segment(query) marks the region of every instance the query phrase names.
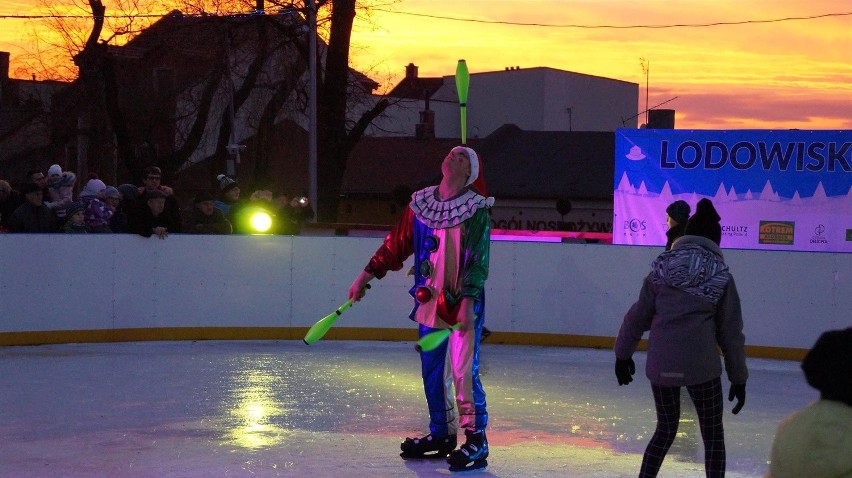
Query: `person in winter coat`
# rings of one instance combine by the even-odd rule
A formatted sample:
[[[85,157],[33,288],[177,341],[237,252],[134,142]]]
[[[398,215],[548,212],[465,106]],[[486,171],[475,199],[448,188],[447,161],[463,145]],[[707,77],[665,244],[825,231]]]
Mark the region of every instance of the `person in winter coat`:
[[[447,340],[433,350],[420,352],[423,382],[430,419],[430,434],[420,438],[408,438],[401,444],[402,458],[446,458],[452,472],[486,467],[489,453],[486,431],[488,416],[484,392],[479,375],[479,341],[485,319],[485,301],[484,284],[488,275],[490,248],[490,212],[495,199],[486,195],[480,160],[472,148],[460,146],[452,149],[441,164],[442,178],[440,184],[416,191],[403,216],[349,288],[349,299],[360,300],[370,279],[383,278],[389,270],[400,270],[408,257],[414,255],[414,285],[410,291],[415,300],[410,318],[418,323],[420,336],[459,324],[461,329],[452,332]],[[456,450],[458,428],[464,429],[466,442]]]
[[[45,202],[50,209],[53,210],[60,223],[64,223],[66,216],[66,209],[73,201],[73,194],[77,179],[75,173],[68,171],[63,171],[58,164],[54,164],[48,169],[47,184],[47,192],[49,197],[44,198]]]
[[[145,237],[150,237],[155,234],[159,239],[165,239],[169,233],[173,233],[180,232],[181,222],[165,212],[167,198],[166,193],[158,190],[148,190],[145,196],[146,198],[145,203],[134,209],[133,213],[129,217],[128,226],[130,231]]]
[[[194,198],[192,211],[184,221],[184,229],[186,233],[195,234],[232,234],[232,225],[221,211],[214,206],[214,197],[208,191],[201,191]]]
[[[801,365],[808,384],[821,392],[820,399],[812,403],[805,408],[786,417],[780,424],[772,447],[770,464],[766,478],[852,478],[852,326],[841,330],[834,330],[823,333],[806,355]]]
[[[736,415],[745,404],[745,386],[748,376],[744,347],[743,325],[740,301],[733,277],[724,261],[719,245],[721,238],[720,218],[710,200],[702,199],[697,205],[695,214],[688,220],[684,235],[675,241],[671,250],[663,252],[652,264],[650,274],[644,279],[639,298],[626,313],[615,343],[615,372],[619,385],[629,385],[636,370],[632,357],[645,331],[650,331],[647,352],[646,375],[651,383],[657,414],[656,430],[644,453],[639,477],[655,477],[676,435],[680,416],[680,390],[685,386],[696,408],[705,451],[705,471],[707,477],[724,477],[726,456],[722,419],[724,406],[721,377],[722,368],[718,350],[723,354],[726,373],[731,383],[728,401],[738,400],[732,411]]]
[[[666,209],[667,217],[667,224],[669,228],[666,232],[667,242],[664,250],[670,250],[674,241],[678,238],[684,235],[686,226],[690,212],[690,208],[689,204],[682,200],[677,200],[670,204]]]
[[[97,178],[93,178],[88,180],[85,186],[79,195],[79,202],[84,206],[84,213],[85,223],[89,232],[98,233],[111,233],[110,222],[114,211],[108,208],[104,200],[104,193],[107,187],[103,181]]]
[[[27,183],[21,186],[21,194],[25,201],[13,212],[9,219],[8,226],[10,232],[19,233],[51,233],[59,231],[54,213],[43,201],[43,189],[36,184],[32,183]]]

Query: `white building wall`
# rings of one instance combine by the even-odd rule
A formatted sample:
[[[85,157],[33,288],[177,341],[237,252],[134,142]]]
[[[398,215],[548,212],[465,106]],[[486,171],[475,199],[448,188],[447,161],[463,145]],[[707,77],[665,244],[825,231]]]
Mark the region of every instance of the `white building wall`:
[[[533,131],[613,131],[619,127],[637,127],[638,95],[638,84],[547,68],[531,68],[471,74],[467,112],[467,138],[485,137],[504,124],[514,124],[524,130]],[[460,116],[454,76],[444,76],[444,85],[431,97],[429,106],[435,113],[435,133],[438,138],[460,138]],[[419,112],[426,107],[423,100],[401,102],[387,112],[367,134],[374,136],[382,136],[413,135],[415,124],[419,122]]]
[[[83,331],[118,329],[201,328],[234,327],[306,328],[345,302],[348,287],[380,244],[381,237],[251,236],[208,236],[172,235],[164,240],[123,234],[51,235],[0,234],[0,344],[7,343],[9,333],[41,331]],[[624,314],[638,295],[640,285],[660,247],[493,241],[487,291],[486,323],[492,331],[615,337]],[[747,345],[808,349],[823,330],[849,327],[852,304],[852,254],[740,250],[724,250],[741,295]],[[345,313],[334,327],[413,329],[407,317],[413,301],[408,294],[412,279],[403,272],[393,272],[373,285],[366,298]]]

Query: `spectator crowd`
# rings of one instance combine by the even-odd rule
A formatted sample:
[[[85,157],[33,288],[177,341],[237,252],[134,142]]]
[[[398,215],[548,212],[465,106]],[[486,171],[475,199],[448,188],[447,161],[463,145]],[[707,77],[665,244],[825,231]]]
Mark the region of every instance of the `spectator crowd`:
[[[262,211],[269,215],[273,225],[268,234],[299,234],[301,224],[314,213],[303,199],[292,199],[284,194],[275,198],[271,191],[257,190],[247,199],[243,199],[236,179],[223,175],[217,176],[217,191],[198,191],[192,199],[191,204],[182,208],[172,187],[162,184],[162,170],[155,166],[145,168],[141,185],[125,184],[114,186],[106,184],[93,173],[83,183],[72,171],[64,171],[60,165],[54,164],[48,168],[46,176],[42,170],[33,169],[15,186],[8,180],[0,179],[0,233],[131,233],[146,237],[155,236],[163,240],[172,233],[199,234],[250,234],[258,232],[250,227],[250,215]]]

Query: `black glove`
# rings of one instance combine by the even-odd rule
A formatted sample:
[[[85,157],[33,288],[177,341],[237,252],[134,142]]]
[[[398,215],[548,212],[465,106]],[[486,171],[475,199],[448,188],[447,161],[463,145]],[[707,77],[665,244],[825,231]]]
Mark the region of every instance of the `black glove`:
[[[616,359],[615,368],[615,372],[619,385],[626,385],[633,381],[632,376],[635,372],[635,366],[634,362],[631,358],[626,360],[620,359]]]
[[[743,407],[745,403],[746,397],[746,384],[744,383],[742,384],[731,384],[729,393],[728,398],[729,401],[733,401],[736,397],[737,402],[732,411],[733,414],[738,414]]]

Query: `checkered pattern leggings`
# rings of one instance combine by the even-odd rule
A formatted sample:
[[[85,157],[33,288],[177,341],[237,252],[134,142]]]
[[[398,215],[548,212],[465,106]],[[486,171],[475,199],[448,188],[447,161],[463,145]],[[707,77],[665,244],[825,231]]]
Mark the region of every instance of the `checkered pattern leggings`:
[[[686,387],[696,409],[705,452],[705,473],[708,478],[725,477],[726,457],[722,419],[724,410],[723,403],[721,380],[717,378],[701,384]],[[639,477],[644,478],[656,477],[666,455],[676,436],[680,417],[680,387],[663,387],[652,384],[652,389],[655,401],[657,417],[657,424],[655,432],[645,451]]]

